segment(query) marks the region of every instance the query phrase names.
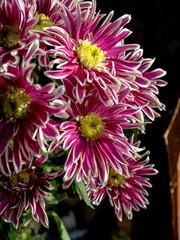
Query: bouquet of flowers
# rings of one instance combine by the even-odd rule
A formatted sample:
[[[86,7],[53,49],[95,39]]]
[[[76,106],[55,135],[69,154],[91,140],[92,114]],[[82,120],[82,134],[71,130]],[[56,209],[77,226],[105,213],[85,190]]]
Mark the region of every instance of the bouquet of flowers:
[[[48,228],[48,217],[46,208],[51,198],[55,199],[56,204],[68,196],[67,192],[70,188],[91,207],[98,205],[107,195],[120,222],[125,214],[131,220],[133,210],[138,211],[140,207],[145,208],[148,203],[146,187],[151,187],[148,176],[157,174],[153,164],[149,164],[149,151],[145,151],[140,142],[133,136],[144,132],[145,125],[159,117],[158,110],[164,110],[165,106],[158,100],[158,87],[166,86],[166,82],[160,79],[165,75],[165,71],[161,69],[149,70],[155,59],[143,58],[143,51],[138,44],[125,44],[125,38],[132,32],[124,27],[131,19],[131,15],[124,15],[112,22],[113,11],[106,15],[96,11],[96,1],[70,0],[2,0],[0,4],[0,212],[1,218],[18,228],[20,222],[28,215]]]

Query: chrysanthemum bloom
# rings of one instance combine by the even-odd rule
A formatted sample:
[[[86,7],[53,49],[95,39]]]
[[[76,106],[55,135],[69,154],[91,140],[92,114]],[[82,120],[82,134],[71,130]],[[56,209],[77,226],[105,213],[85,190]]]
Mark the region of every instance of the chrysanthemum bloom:
[[[117,173],[112,167],[109,167],[109,174],[108,179],[105,186],[102,186],[98,178],[94,178],[91,184],[94,189],[87,187],[90,199],[94,205],[99,205],[102,200],[108,195],[111,205],[115,207],[115,213],[121,222],[123,217],[123,211],[128,218],[131,219],[133,215],[132,212],[133,209],[137,211],[139,210],[139,207],[146,208],[146,205],[149,204],[147,198],[148,194],[144,187],[151,187],[148,176],[154,175],[158,172],[153,167],[155,165],[148,164],[149,160],[149,151],[141,155],[136,155],[132,158],[128,156],[124,156],[128,164],[129,177],[125,177],[121,174]],[[139,146],[139,141],[134,145],[138,150]]]
[[[66,25],[63,17],[62,16],[63,12],[63,8],[66,7],[68,8],[72,15],[74,15],[76,14],[75,9],[76,11],[76,1],[66,0],[34,0],[34,11],[32,17],[37,16],[38,16],[38,21],[33,27],[33,29],[44,31],[45,26],[46,27],[55,26],[66,28]],[[81,9],[82,8],[83,9],[88,7],[92,5],[91,4],[90,2],[78,1]]]
[[[138,127],[143,124],[136,119],[135,114],[140,110],[135,108],[128,108],[128,105],[124,104],[115,104],[110,107],[103,104],[99,99],[98,93],[93,92],[87,95],[82,103],[83,104],[77,103],[76,99],[71,96],[70,103],[70,107],[67,112],[74,119],[71,121],[66,121],[61,124],[60,129],[61,134],[59,141],[63,143],[63,148],[69,152],[64,168],[65,172],[64,181],[64,188],[68,188],[76,176],[77,182],[85,178],[88,179],[92,176],[97,176],[98,174],[102,184],[108,179],[108,167],[109,165],[119,173],[124,176],[128,176],[127,164],[122,154],[123,153],[131,156],[132,148],[123,133],[123,129]],[[72,91],[73,87],[71,81],[65,89],[69,99],[70,93],[67,91]],[[66,85],[68,82],[66,79]]]
[[[9,61],[11,61],[11,63],[18,63],[19,59],[18,54],[19,52],[24,55],[25,55],[28,50],[29,46],[29,44],[38,36],[31,36],[29,35],[29,31],[35,23],[36,21],[35,19],[31,19],[30,17],[33,7],[32,5],[27,3],[27,1],[23,0],[20,1],[16,0],[3,0],[0,4],[0,65]]]
[[[161,103],[157,96],[156,96],[159,92],[158,87],[161,87],[166,85],[167,83],[159,78],[163,77],[166,73],[167,72],[160,68],[153,70],[148,71],[150,70],[149,69],[152,65],[154,61],[154,59],[144,58],[142,60],[142,55],[143,51],[140,49],[135,51],[128,54],[125,58],[127,61],[138,62],[138,61],[141,63],[137,70],[141,74],[139,74],[135,77],[134,82],[138,88],[139,89],[135,89],[131,85],[131,90],[128,97],[127,96],[128,103],[132,102],[141,107],[142,107],[143,112],[153,121],[153,120],[160,115],[156,111],[156,109],[163,110],[165,110],[165,105]]]
[[[33,27],[33,29],[41,30],[43,31],[45,26],[46,27],[51,26],[55,24],[55,22],[58,22],[58,18],[61,18],[58,11],[59,7],[57,1],[51,0],[47,0],[43,1],[37,0],[36,2],[35,0],[36,9],[35,16],[38,16],[38,21]]]
[[[32,165],[23,165],[23,168],[18,172],[14,170],[13,165],[9,176],[4,175],[0,170],[0,215],[4,220],[8,222],[12,222],[15,228],[18,228],[19,223],[19,219],[24,211],[31,211],[34,220],[38,221],[40,220],[42,224],[46,227],[48,227],[48,219],[47,215],[45,211],[45,203],[44,198],[48,197],[50,193],[44,189],[50,190],[54,189],[48,181],[55,178],[59,176],[62,172],[62,171],[57,172],[48,174],[41,171],[36,171],[36,168],[43,163],[47,158],[43,156],[40,158],[35,160]],[[10,160],[12,160],[12,151],[10,150],[8,154]],[[5,161],[5,157],[3,155],[4,159]]]
[[[6,71],[0,74],[0,156],[7,150],[10,144],[13,148],[13,161],[15,170],[20,172],[22,165],[21,159],[23,155],[27,158],[31,158],[33,154],[38,154],[44,143],[45,139],[53,140],[58,136],[58,132],[52,120],[50,122],[50,115],[55,115],[59,117],[64,117],[66,116],[64,111],[66,106],[61,101],[53,103],[52,101],[63,95],[64,90],[63,86],[56,87],[52,82],[42,87],[38,84],[31,85],[30,81],[34,65],[28,62],[23,62],[22,67],[13,66],[9,64],[4,66]],[[26,59],[35,52],[38,47],[36,41],[29,49]],[[9,174],[3,171],[3,163],[1,160],[1,171],[5,174]]]
[[[64,13],[63,9],[67,7],[71,14],[75,16],[76,14],[75,9],[76,11],[76,1],[66,0],[29,0],[28,2],[31,6],[31,10],[29,13],[31,20],[33,23],[29,32],[31,36],[31,38],[38,38],[38,40],[42,40],[42,38],[47,37],[51,37],[46,33],[45,35],[45,28],[55,26],[66,28],[67,25],[63,17]],[[53,54],[51,51],[52,45],[51,47],[47,47],[45,43],[42,41],[38,41],[40,42],[39,49],[36,55],[41,55],[38,57],[39,61],[39,62],[42,67],[46,67],[49,69],[48,64],[49,66],[49,60],[48,56]],[[85,2],[80,0],[79,2],[78,0],[79,5],[82,10],[91,6],[91,2]]]
[[[133,81],[136,70],[140,63],[126,61],[118,58],[120,53],[124,53],[128,50],[132,50],[138,48],[138,45],[134,44],[128,45],[124,45],[124,40],[131,32],[127,29],[123,29],[124,25],[128,23],[130,19],[130,15],[125,15],[112,23],[110,21],[113,15],[113,12],[110,13],[99,27],[97,27],[104,15],[97,13],[95,13],[96,5],[95,1],[92,2],[92,7],[82,12],[78,3],[76,5],[76,16],[72,15],[70,11],[65,7],[64,20],[67,26],[68,30],[56,27],[46,28],[46,32],[52,35],[52,38],[46,37],[43,38],[44,42],[51,47],[55,47],[53,52],[53,48],[51,52],[57,58],[50,63],[50,67],[56,66],[56,70],[50,70],[46,71],[46,75],[54,79],[61,79],[69,76],[73,74],[75,75],[77,81],[76,88],[77,98],[82,102],[86,85],[91,84],[99,93],[100,99],[105,104],[109,104],[110,99],[117,99],[116,92],[111,85],[120,87],[122,83],[129,86],[125,79],[124,75]],[[121,78],[116,76],[116,68],[118,68],[121,73]]]

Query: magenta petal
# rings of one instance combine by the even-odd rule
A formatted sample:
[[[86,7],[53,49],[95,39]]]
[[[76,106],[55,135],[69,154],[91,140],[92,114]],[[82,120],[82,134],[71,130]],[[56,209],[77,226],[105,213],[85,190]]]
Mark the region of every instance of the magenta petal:
[[[97,176],[98,172],[97,164],[96,160],[95,155],[92,148],[89,148],[89,154],[91,157],[91,159],[89,159],[90,165],[92,172],[93,176]]]
[[[121,27],[128,23],[131,19],[131,15],[125,14],[120,18],[121,20],[121,22],[120,27]]]
[[[74,178],[72,177],[76,175],[75,174],[77,171],[78,164],[77,163],[75,164],[73,163],[71,168],[67,169],[68,170],[65,169],[66,172],[64,176],[64,181],[66,181],[72,178]]]
[[[73,70],[69,69],[65,69],[67,70],[53,70],[55,71],[51,70],[53,71],[48,70],[50,71],[45,71],[44,74],[48,77],[54,79],[60,79],[68,76],[72,74],[73,72]]]
[[[153,110],[151,108],[147,106],[145,106],[144,108],[143,106],[143,110],[146,114],[150,120],[154,121],[155,118]]]
[[[58,136],[58,132],[56,128],[56,127],[51,124],[47,123],[46,127],[47,128],[43,129],[43,133],[47,136],[51,137],[52,138],[56,138]]]
[[[13,195],[9,194],[7,195],[1,200],[0,205],[0,215],[5,211],[7,207],[12,196]]]
[[[166,71],[163,70],[159,68],[160,69],[153,70],[155,71],[147,72],[143,73],[143,76],[149,79],[155,79],[163,76],[166,75]]]
[[[29,19],[26,24],[26,28],[30,28],[34,25],[36,24],[38,19],[36,18],[31,18],[33,19]]]
[[[97,154],[101,156],[100,157],[97,161],[96,159],[97,163],[97,166],[99,174],[100,182],[101,180],[102,186],[108,179],[108,166],[105,156],[102,155],[104,154],[99,153],[101,154]]]
[[[32,56],[34,56],[35,55],[37,50],[38,50],[39,46],[39,42],[36,38],[36,40],[32,42],[28,49],[28,51],[25,57],[25,61],[30,63],[32,58]]]
[[[64,173],[64,169],[61,170],[57,172],[49,173],[47,173],[45,174],[46,178],[50,179],[50,180],[60,176]]]
[[[47,67],[49,62],[49,60],[47,56],[45,55],[40,55],[38,60],[40,65],[44,67]]]
[[[155,83],[158,87],[159,86],[163,87],[167,85],[167,82],[166,82],[162,80],[155,80],[154,84]]]
[[[76,145],[78,143],[76,137],[77,139],[77,134],[72,132],[72,135],[69,135],[66,139],[65,141],[64,139],[63,149],[66,150],[70,148],[75,141]]]
[[[8,207],[6,208],[5,215],[7,222],[10,222],[11,215],[11,211],[12,211],[11,207],[13,204],[15,197],[16,194],[14,192],[11,197],[11,198],[8,203]]]
[[[77,99],[79,103],[82,103],[86,93],[85,87],[84,87],[79,84],[77,84],[76,89],[76,93]]]
[[[17,206],[16,209],[15,207],[12,211],[12,222],[13,226],[17,229],[19,224],[18,209]]]
[[[13,134],[13,128],[12,124],[5,125],[7,126],[5,127],[6,126],[2,123],[0,123],[0,127],[3,126],[4,126],[4,127],[1,132],[0,141],[0,155],[2,155],[7,147],[9,146],[9,143]]]
[[[83,149],[83,141],[81,141],[81,137],[80,139],[77,139],[75,143],[72,145],[74,145],[73,154],[73,162],[75,162],[75,163],[79,160],[81,153],[82,155]]]
[[[121,53],[122,52],[124,52],[128,50],[136,49],[140,46],[136,44],[130,44],[128,45],[124,45],[117,47],[115,47],[111,49],[109,49],[106,55],[106,57],[108,56],[117,55]]]
[[[77,129],[77,123],[76,122],[66,121],[61,124],[61,129],[66,130],[73,129]]]
[[[44,43],[50,46],[59,47],[60,43],[56,40],[52,38],[48,37],[44,37],[43,40]]]
[[[10,172],[9,161],[9,149],[8,147],[5,151],[4,155],[0,156],[0,167],[1,171],[4,175],[9,176],[11,171]]]
[[[36,208],[37,214],[39,218],[43,225],[47,228],[49,227],[49,223],[47,215],[43,207],[42,206],[42,205],[39,200],[36,204]]]
[[[38,180],[37,178],[37,182],[41,185],[50,190],[54,189],[53,188],[53,186],[47,181],[43,179],[39,178]]]
[[[129,88],[125,88],[124,90],[119,92],[119,94],[118,99],[120,103],[126,96],[127,96],[130,91],[130,89]]]
[[[64,182],[62,186],[64,190],[65,189],[68,189],[72,184],[74,180],[74,178],[71,178],[71,179]]]
[[[46,124],[48,120],[48,113],[41,111],[41,113],[37,115],[34,114],[36,113],[30,113],[29,116],[34,125],[36,125],[38,127],[46,127]]]
[[[151,82],[147,79],[142,77],[136,76],[135,82],[141,87],[147,87],[150,83]]]
[[[47,158],[47,156],[43,156],[37,159],[33,162],[33,166],[37,167],[45,162]]]
[[[64,168],[68,170],[68,169],[72,168],[73,162],[73,152],[70,148],[70,151],[67,158]]]

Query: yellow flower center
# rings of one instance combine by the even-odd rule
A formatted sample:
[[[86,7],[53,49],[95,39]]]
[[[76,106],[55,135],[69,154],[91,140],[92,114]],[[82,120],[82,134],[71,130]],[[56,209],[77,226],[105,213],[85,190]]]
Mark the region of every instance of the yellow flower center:
[[[97,46],[96,44],[91,45],[91,42],[89,41],[82,41],[82,39],[79,43],[79,45],[76,50],[76,54],[78,59],[80,62],[80,64],[87,68],[91,69],[100,66],[104,59],[105,52],[98,47]]]
[[[25,93],[23,89],[21,89],[12,87],[5,92],[5,93],[0,95],[0,107],[2,104],[2,112],[5,114],[6,118],[11,120],[15,118],[16,119],[18,119],[24,117],[25,114],[28,109],[30,103],[30,99],[28,95]]]
[[[18,27],[14,26],[11,26],[7,25],[3,27],[0,27],[0,45],[1,47],[5,47],[9,48],[14,46],[20,41],[21,37],[21,33],[22,33],[20,29]]]
[[[22,171],[18,173],[13,173],[10,178],[9,183],[12,187],[18,187],[19,183],[28,184],[30,180],[30,176],[28,172],[24,171]]]
[[[33,26],[33,29],[37,30],[44,31],[45,26],[46,27],[50,27],[54,25],[50,18],[49,17],[44,15],[45,14],[39,14],[37,12],[35,16],[38,16],[39,18],[38,22]]]
[[[117,187],[121,185],[122,184],[124,184],[125,180],[125,178],[121,175],[116,172],[112,167],[110,167],[109,172],[109,176],[107,185],[111,188],[113,187]]]
[[[103,128],[104,124],[98,115],[94,115],[93,113],[89,113],[89,114],[83,117],[84,116],[80,116],[79,120],[80,124],[79,131],[81,132],[81,136],[85,137],[87,141],[89,140],[94,141],[98,139],[102,134],[103,132]]]

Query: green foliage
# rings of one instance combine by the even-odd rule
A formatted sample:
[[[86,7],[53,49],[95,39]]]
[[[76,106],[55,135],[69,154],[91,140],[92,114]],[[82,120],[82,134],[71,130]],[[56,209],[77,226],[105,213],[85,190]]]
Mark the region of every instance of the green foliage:
[[[1,235],[0,239],[7,240],[13,240],[17,239],[18,235],[18,231],[12,226],[14,225],[4,222],[1,218],[0,221],[0,237]]]
[[[49,211],[48,213],[48,217],[49,216],[53,217],[57,227],[58,231],[58,239],[61,240],[70,240],[70,238],[63,223],[60,218],[56,213],[57,212],[51,211]]]
[[[84,200],[85,203],[93,209],[94,209],[94,208],[89,199],[85,185],[83,181],[77,182],[75,179],[74,184],[74,186],[78,195],[79,195],[80,200]]]
[[[136,129],[125,129],[123,130],[126,137],[129,138],[133,135],[139,135],[140,133],[140,131],[139,130],[135,128]]]

